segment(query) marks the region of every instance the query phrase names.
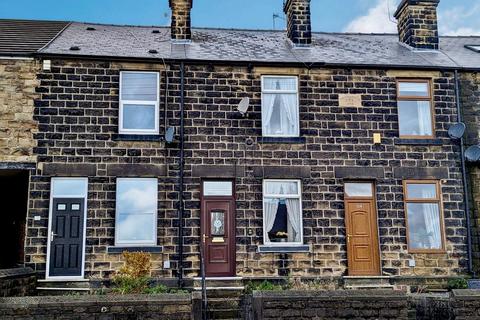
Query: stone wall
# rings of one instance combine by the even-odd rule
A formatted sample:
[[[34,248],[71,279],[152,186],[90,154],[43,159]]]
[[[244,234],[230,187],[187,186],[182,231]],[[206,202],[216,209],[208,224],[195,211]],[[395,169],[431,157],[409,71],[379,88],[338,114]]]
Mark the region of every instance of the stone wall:
[[[471,320],[480,318],[480,290],[453,290],[453,298],[451,303],[453,315],[455,320]]]
[[[35,162],[35,157],[32,152],[37,142],[33,139],[33,135],[37,130],[37,124],[33,119],[34,99],[36,98],[35,89],[37,82],[36,77],[39,67],[37,61],[25,59],[0,59],[0,162]]]
[[[199,275],[200,187],[202,178],[230,178],[235,180],[237,261],[236,274],[246,277],[297,276],[322,277],[338,277],[347,274],[347,264],[343,192],[344,180],[360,172],[376,182],[382,274],[396,276],[455,276],[465,271],[465,222],[463,218],[463,197],[458,146],[447,137],[448,126],[457,120],[453,74],[448,72],[402,72],[385,70],[339,69],[251,68],[240,66],[187,65],[185,75],[186,156],[185,171],[185,276],[190,277]],[[37,154],[41,169],[32,178],[29,216],[40,215],[40,222],[29,218],[26,264],[38,270],[45,271],[46,235],[50,179],[54,171],[48,172],[48,165],[67,164],[61,174],[89,175],[86,263],[87,276],[105,278],[121,265],[120,254],[108,253],[108,247],[114,245],[115,207],[115,178],[124,174],[117,170],[109,170],[110,166],[122,164],[141,168],[146,165],[165,166],[165,176],[159,178],[158,244],[164,251],[154,256],[154,276],[175,277],[178,266],[177,251],[179,150],[177,144],[169,145],[157,141],[143,142],[122,141],[118,136],[118,83],[120,69],[161,71],[161,111],[164,107],[164,65],[83,61],[54,60],[51,73],[39,73],[41,97],[36,101],[35,118],[39,123]],[[263,244],[262,197],[262,180],[268,172],[269,177],[302,179],[302,191],[304,242],[310,249],[302,253],[258,253],[258,247]],[[402,177],[409,169],[418,180],[427,177],[441,179],[446,232],[446,254],[412,254],[408,252],[403,197]],[[261,75],[298,74],[300,87],[300,118],[301,138],[293,141],[268,141],[261,138]],[[433,84],[436,140],[411,145],[398,138],[398,118],[396,98],[396,81],[398,77],[430,77]],[[180,102],[180,71],[178,65],[171,65],[169,71],[167,125],[176,127],[178,134]],[[360,98],[361,106],[339,107],[340,94],[352,94]],[[242,117],[235,109],[244,96],[250,97],[251,105],[247,117]],[[373,133],[381,133],[382,144],[373,144]],[[164,260],[171,261],[171,269],[163,269]],[[409,267],[408,259],[416,259],[416,268]],[[164,119],[162,110],[160,120],[162,133]]]
[[[8,297],[23,296],[27,296],[35,294],[36,288],[36,274],[32,269],[28,268],[19,268],[15,269],[6,269],[0,270],[0,297]]]
[[[252,307],[251,311],[247,318],[251,320],[286,319],[323,319],[327,320],[340,319],[408,319],[408,308],[407,297],[404,292],[388,291],[345,291],[301,292],[290,292],[254,292],[251,299]]]
[[[480,74],[475,72],[470,73],[461,73],[461,99],[463,116],[467,127],[465,143],[467,147],[473,145],[480,143]],[[480,169],[478,164],[467,164],[468,168],[470,193],[471,199],[471,210],[472,232],[474,263],[474,267],[477,274],[480,272],[480,215]]]
[[[195,319],[193,316],[192,299],[190,295],[127,295],[87,296],[82,296],[33,297],[21,298],[0,298],[0,312],[3,320],[38,319],[50,320],[73,319],[81,320],[94,319],[145,319],[186,320]]]

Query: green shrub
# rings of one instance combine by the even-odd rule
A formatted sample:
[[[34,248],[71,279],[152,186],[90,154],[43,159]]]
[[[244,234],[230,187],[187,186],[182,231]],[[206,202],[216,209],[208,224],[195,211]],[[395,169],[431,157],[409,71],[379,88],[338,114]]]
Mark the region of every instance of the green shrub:
[[[468,283],[467,279],[463,278],[457,278],[455,279],[451,279],[449,280],[447,285],[450,290],[457,289],[467,289],[468,287]]]
[[[149,277],[143,277],[135,278],[130,276],[120,275],[116,275],[113,280],[114,287],[112,288],[113,292],[120,294],[140,294],[145,292],[149,287]]]
[[[162,294],[169,293],[169,289],[164,285],[158,284],[160,285],[158,285],[151,287],[147,287],[143,292],[143,293],[148,294]]]
[[[280,291],[284,288],[280,285],[274,284],[270,281],[264,280],[264,281],[260,283],[256,283],[251,281],[246,285],[245,289],[246,293],[250,294],[254,291]]]

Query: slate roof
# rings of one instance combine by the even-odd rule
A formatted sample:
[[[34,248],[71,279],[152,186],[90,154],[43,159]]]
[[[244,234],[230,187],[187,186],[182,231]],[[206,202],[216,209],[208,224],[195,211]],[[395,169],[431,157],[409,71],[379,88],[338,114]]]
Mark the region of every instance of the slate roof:
[[[287,39],[284,31],[238,30],[193,28],[193,41],[189,44],[171,43],[170,38],[170,29],[166,27],[121,26],[79,23],[71,23],[54,41],[40,51],[41,54],[104,57],[179,60],[262,62],[267,63],[300,63],[308,66],[313,63],[333,65],[366,66],[385,66],[431,68],[453,68],[461,66],[480,70],[480,54],[465,48],[465,44],[480,44],[480,37],[441,37],[441,51],[414,51],[399,42],[397,34],[359,34],[337,33],[313,33],[313,46],[307,49],[293,49]],[[78,51],[69,50],[74,46],[79,47]],[[158,50],[156,54],[149,53],[150,50]]]
[[[50,21],[17,20],[10,19],[0,19],[0,56],[23,56],[32,54],[36,52],[48,43],[68,25],[68,22]]]

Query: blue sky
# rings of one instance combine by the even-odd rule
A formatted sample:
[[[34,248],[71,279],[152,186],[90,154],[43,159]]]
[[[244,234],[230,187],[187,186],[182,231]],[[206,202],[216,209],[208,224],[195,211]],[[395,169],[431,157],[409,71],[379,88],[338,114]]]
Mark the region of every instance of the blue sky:
[[[11,18],[65,20],[119,24],[150,25],[167,25],[170,19],[169,15],[168,0],[0,0],[0,18]],[[395,32],[396,28],[389,18],[388,13],[394,13],[398,0],[312,0],[312,24],[315,31],[339,32],[343,31],[360,32]],[[282,14],[282,6],[283,0],[195,0],[192,14],[193,26],[233,28],[266,29],[273,29],[273,13]],[[480,0],[441,0],[439,8],[439,18],[440,30],[442,34],[473,34],[480,35]],[[284,20],[276,19],[277,30],[284,28]]]

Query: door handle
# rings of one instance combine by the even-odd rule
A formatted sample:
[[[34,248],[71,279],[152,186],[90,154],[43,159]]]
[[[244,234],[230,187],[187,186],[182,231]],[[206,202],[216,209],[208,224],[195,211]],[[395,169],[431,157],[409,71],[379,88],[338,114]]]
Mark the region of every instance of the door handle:
[[[57,234],[52,231],[50,235],[50,241],[52,242],[53,241],[55,236],[57,236]]]
[[[209,237],[205,234],[203,234],[202,237],[202,242],[205,243],[207,238]]]
[[[352,236],[351,235],[347,235],[347,241],[349,242]]]

